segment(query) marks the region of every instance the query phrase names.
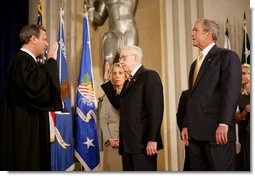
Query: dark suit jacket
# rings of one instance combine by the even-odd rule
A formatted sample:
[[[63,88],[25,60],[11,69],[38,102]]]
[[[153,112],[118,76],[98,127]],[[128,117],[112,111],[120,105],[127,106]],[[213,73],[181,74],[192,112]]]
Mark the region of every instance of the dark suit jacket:
[[[181,96],[179,100],[178,109],[176,114],[177,118],[177,122],[180,132],[182,131],[184,121],[185,113],[188,101],[188,90],[184,90],[184,92],[183,90]]]
[[[182,131],[184,120],[186,109],[188,101],[189,92],[188,90],[184,90],[184,92],[183,90],[181,96],[179,100],[178,109],[176,114],[177,118],[177,122],[180,132]],[[189,147],[185,145],[185,157],[183,171],[189,171],[191,170],[190,161],[189,151]]]
[[[100,87],[102,87],[113,106],[117,108],[120,107],[120,142],[119,153],[122,154],[124,147],[125,152],[133,154],[136,153],[144,153],[146,148],[148,140],[157,141],[158,150],[163,148],[163,145],[160,133],[160,131],[163,115],[163,89],[161,81],[159,75],[155,71],[147,69],[143,66],[141,66],[133,77],[132,81],[128,87],[126,87],[127,81],[124,85],[121,93],[119,96],[115,94],[115,90],[110,82],[105,83]]]
[[[219,48],[215,45],[211,49],[204,59],[194,85],[192,85],[193,75],[196,61],[192,63],[190,70],[189,81],[189,88],[190,92],[186,112],[184,123],[184,127],[188,127],[189,140],[192,139],[203,141],[215,141],[215,133],[219,123],[223,123],[229,125],[228,136],[228,141],[235,141],[236,139],[234,115],[238,103],[241,85],[241,65],[240,60],[236,53],[230,50]]]

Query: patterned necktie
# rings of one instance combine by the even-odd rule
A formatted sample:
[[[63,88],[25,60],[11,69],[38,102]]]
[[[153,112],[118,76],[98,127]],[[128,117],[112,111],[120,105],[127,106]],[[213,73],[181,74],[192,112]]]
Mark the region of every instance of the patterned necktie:
[[[201,51],[199,54],[199,55],[196,60],[196,64],[193,77],[193,86],[194,84],[199,71],[202,61],[203,55]]]
[[[132,80],[132,75],[130,74],[128,78],[127,88],[129,86]]]

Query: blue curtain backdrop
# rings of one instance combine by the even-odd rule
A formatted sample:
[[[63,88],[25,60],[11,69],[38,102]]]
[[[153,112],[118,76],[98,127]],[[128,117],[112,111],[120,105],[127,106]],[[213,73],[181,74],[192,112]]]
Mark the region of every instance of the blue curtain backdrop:
[[[4,79],[7,69],[8,65],[12,59],[15,53],[19,50],[20,46],[19,41],[19,32],[23,26],[28,24],[28,9],[29,5],[28,0],[10,0],[6,1],[1,1],[0,6],[0,101],[2,98],[2,94]]]

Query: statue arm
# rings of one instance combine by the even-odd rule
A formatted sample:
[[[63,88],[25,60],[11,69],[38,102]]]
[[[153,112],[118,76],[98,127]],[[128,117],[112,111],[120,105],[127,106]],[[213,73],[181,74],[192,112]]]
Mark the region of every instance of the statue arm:
[[[90,3],[87,4],[89,4],[88,7],[88,14],[90,21],[91,21],[97,24],[98,25],[102,25],[105,21],[108,15],[106,7],[104,0],[101,0],[99,6],[97,10],[95,10],[94,3],[95,2],[91,2],[95,0],[89,0]]]

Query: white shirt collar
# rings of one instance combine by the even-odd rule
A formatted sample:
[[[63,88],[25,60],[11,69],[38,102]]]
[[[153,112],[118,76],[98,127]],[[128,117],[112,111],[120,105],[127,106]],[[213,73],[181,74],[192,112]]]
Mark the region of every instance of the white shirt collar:
[[[34,58],[34,59],[37,63],[36,57],[28,50],[24,48],[19,49],[27,53]]]
[[[142,65],[143,64],[139,64],[131,73],[132,76],[134,76],[137,71]]]
[[[211,43],[211,44],[207,46],[207,47],[202,50],[203,58],[205,58],[205,57],[211,49],[215,44],[216,43]]]

